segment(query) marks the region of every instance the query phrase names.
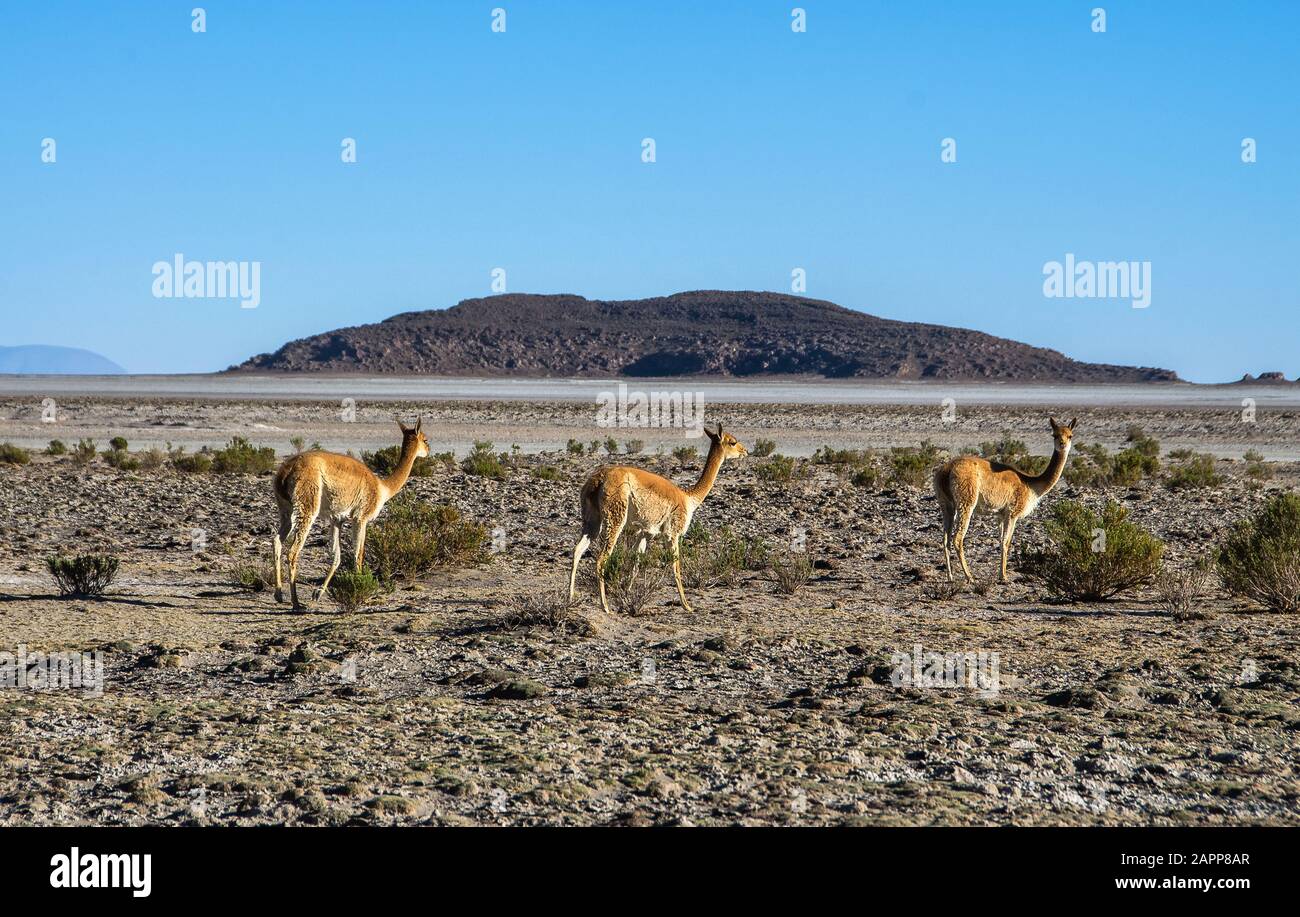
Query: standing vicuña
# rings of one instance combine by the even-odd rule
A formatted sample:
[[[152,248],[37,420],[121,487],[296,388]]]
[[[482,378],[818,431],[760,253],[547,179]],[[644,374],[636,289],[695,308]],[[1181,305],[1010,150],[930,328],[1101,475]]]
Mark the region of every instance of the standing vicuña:
[[[1007,582],[1007,563],[1010,544],[1017,522],[1032,512],[1039,500],[1056,485],[1066,464],[1076,420],[1072,419],[1068,425],[1061,425],[1053,418],[1049,418],[1056,448],[1047,467],[1040,475],[1029,475],[1003,464],[968,455],[958,457],[941,466],[934,474],[934,486],[941,510],[944,530],[944,550],[949,581],[952,577],[950,544],[954,544],[967,581],[973,582],[964,552],[965,537],[973,514],[976,510],[999,515],[1001,525],[1001,582]]]
[[[643,555],[649,538],[663,533],[670,543],[674,574],[682,606],[691,611],[682,586],[679,541],[690,525],[693,514],[711,490],[725,459],[747,455],[747,449],[730,434],[724,434],[720,422],[715,432],[704,429],[712,444],[701,477],[693,487],[682,489],[665,478],[638,468],[622,466],[604,467],[592,475],[581,490],[582,534],[574,550],[569,599],[576,599],[576,580],[579,561],[591,543],[597,540],[596,576],[603,610],[609,613],[604,577],[605,565],[627,523],[639,537],[638,553]]]
[[[274,491],[280,514],[279,527],[274,539],[276,602],[283,601],[281,563],[283,543],[287,542],[290,590],[293,608],[301,609],[297,591],[298,562],[302,548],[317,517],[323,513],[332,530],[332,565],[317,594],[324,594],[340,564],[340,531],[344,520],[353,519],[355,568],[361,570],[364,558],[366,527],[406,482],[415,460],[429,454],[428,440],[421,431],[422,419],[412,428],[398,422],[403,437],[398,465],[390,475],[380,478],[361,462],[349,456],[321,451],[310,451],[293,456],[283,462],[275,475]]]

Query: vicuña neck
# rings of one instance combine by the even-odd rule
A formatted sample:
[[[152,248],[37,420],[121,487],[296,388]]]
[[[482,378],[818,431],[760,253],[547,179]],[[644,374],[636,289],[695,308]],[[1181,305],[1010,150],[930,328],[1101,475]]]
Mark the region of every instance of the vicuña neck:
[[[1041,474],[1026,478],[1026,484],[1040,497],[1052,489],[1060,479],[1067,460],[1071,445],[1067,444],[1062,448],[1056,448],[1047,467]]]
[[[385,495],[385,499],[391,498],[403,487],[409,476],[416,458],[417,443],[414,439],[403,445],[398,464],[392,473],[380,479]]]
[[[703,500],[709,493],[715,482],[723,461],[722,447],[715,441],[709,451],[703,471],[699,480],[694,486],[686,490],[687,494],[698,502]]]

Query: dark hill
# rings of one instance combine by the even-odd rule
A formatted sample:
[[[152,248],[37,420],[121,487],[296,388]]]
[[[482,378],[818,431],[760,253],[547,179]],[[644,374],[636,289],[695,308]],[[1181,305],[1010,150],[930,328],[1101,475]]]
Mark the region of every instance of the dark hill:
[[[819,300],[767,292],[698,291],[640,300],[600,301],[573,295],[510,294],[466,300],[449,309],[402,313],[379,323],[341,329],[290,342],[272,354],[258,355],[231,370],[550,377],[711,375],[715,376],[810,375],[829,377],[1060,382],[1115,382],[1176,381],[1176,374],[1168,370],[1081,363],[1056,352],[964,329],[883,319]]]

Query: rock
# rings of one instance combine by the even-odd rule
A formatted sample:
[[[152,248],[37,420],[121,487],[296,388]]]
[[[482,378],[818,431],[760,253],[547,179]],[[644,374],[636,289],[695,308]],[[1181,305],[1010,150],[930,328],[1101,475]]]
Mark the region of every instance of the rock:
[[[1070,708],[1095,709],[1103,708],[1106,703],[1102,693],[1092,689],[1075,689],[1071,688],[1051,693],[1044,697],[1043,701],[1050,706]]]
[[[519,700],[533,699],[549,693],[549,688],[541,683],[527,679],[518,679],[498,684],[487,693],[488,697],[496,699]]]

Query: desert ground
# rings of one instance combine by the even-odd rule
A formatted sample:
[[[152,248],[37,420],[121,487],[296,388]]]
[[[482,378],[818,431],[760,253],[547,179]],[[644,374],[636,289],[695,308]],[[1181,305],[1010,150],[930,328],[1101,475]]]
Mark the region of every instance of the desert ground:
[[[128,438],[131,452],[169,442],[195,449],[240,435],[289,455],[291,438],[356,452],[398,442],[393,415],[421,416],[435,453],[487,439],[508,454],[504,479],[481,477],[444,462],[406,486],[417,500],[450,504],[497,536],[483,562],[440,568],[349,614],[325,597],[301,615],[240,581],[240,569],[267,565],[276,517],[269,475],[127,470],[36,453],[27,465],[0,464],[0,650],[103,652],[104,691],[0,689],[0,825],[165,824],[701,825],[872,824],[1300,824],[1300,619],[1250,606],[1212,582],[1191,616],[1177,621],[1149,586],[1104,603],[1060,603],[1017,575],[998,585],[996,522],[976,517],[968,550],[978,584],[947,586],[936,502],[929,490],[889,478],[857,484],[841,465],[802,460],[790,481],[765,478],[755,455],[728,463],[694,521],[706,532],[730,531],[812,561],[810,581],[787,595],[768,569],[740,570],[733,581],[687,588],[695,611],[682,610],[669,577],[636,614],[601,612],[586,557],[578,605],[548,621],[523,613],[566,586],[582,481],[609,456],[566,451],[567,441],[644,440],[642,452],[617,458],[692,484],[703,463],[671,449],[708,443],[675,431],[598,429],[589,403],[464,402],[359,404],[355,422],[341,422],[336,403],[67,397],[54,423],[42,424],[38,399],[0,397],[0,442]],[[1221,484],[1173,491],[1158,474],[1132,486],[1084,487],[1062,482],[1017,532],[1017,545],[1038,545],[1054,500],[1113,498],[1166,544],[1170,563],[1190,563],[1273,493],[1300,483],[1300,463],[1270,462],[1270,476],[1247,474],[1245,451],[1284,456],[1293,450],[1300,411],[1263,411],[1249,424],[1234,411],[1059,405],[1053,414],[1078,417],[1077,442],[1119,447],[1135,424],[1164,447],[1215,453]],[[968,407],[946,420],[937,407],[711,404],[709,416],[748,445],[771,438],[779,454],[807,456],[818,446],[873,450],[928,440],[949,452],[1011,434],[1042,455],[1051,449],[1045,409]],[[997,690],[894,686],[894,652],[997,653]],[[47,554],[112,552],[122,565],[104,596],[60,598],[44,567]],[[317,584],[328,566],[325,532],[319,524],[304,554],[305,579]]]

